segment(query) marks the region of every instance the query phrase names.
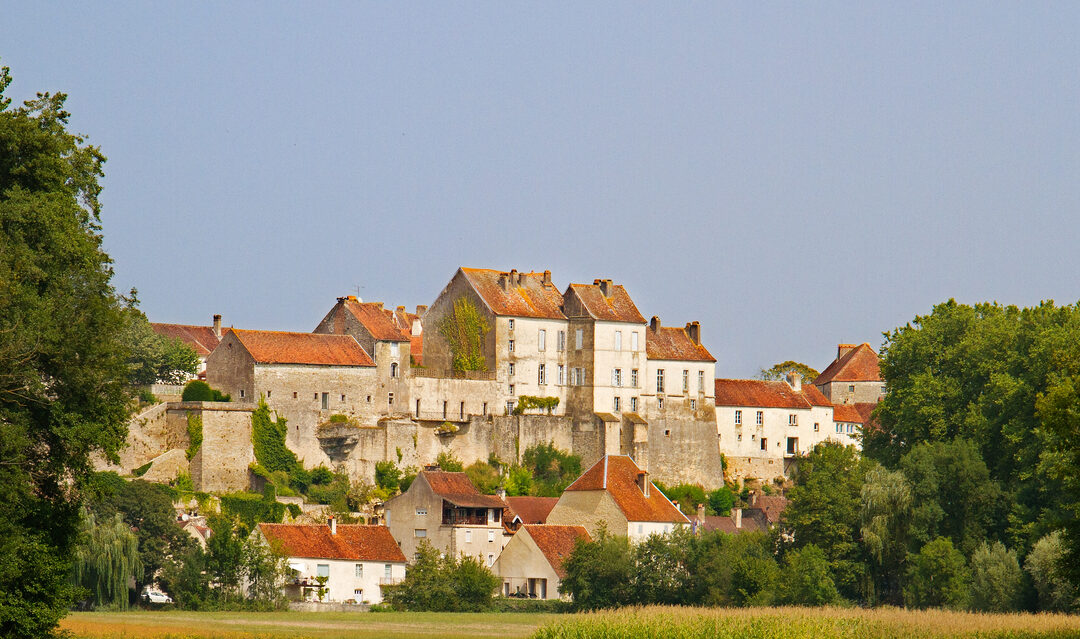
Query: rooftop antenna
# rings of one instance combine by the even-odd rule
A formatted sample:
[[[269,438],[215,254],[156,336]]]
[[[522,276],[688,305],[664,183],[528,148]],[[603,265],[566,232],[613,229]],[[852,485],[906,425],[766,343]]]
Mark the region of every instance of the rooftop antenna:
[[[360,291],[363,287],[362,286],[357,284],[357,285],[353,286],[356,291],[356,298],[358,302],[362,302],[362,299],[360,295]]]

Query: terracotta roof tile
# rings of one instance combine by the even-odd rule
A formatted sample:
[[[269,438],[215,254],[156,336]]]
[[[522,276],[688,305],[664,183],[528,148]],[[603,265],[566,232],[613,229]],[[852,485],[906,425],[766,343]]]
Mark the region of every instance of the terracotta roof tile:
[[[423,364],[423,335],[410,336],[410,353],[416,364],[422,366]]]
[[[499,497],[481,494],[464,472],[426,471],[421,471],[420,475],[425,479],[435,494],[457,506],[477,508],[492,508],[503,509],[506,504]]]
[[[260,523],[259,530],[270,543],[279,542],[284,552],[291,557],[298,557],[363,561],[396,562],[405,563],[406,559],[386,526],[337,524],[337,534],[332,534],[329,525],[305,525]]]
[[[267,364],[296,364],[342,366],[375,366],[369,356],[352,336],[322,334],[230,329],[237,339],[258,363]]]
[[[853,423],[863,423],[863,419],[854,405],[846,404],[834,405],[834,421],[838,422]]]
[[[796,392],[784,381],[772,381],[745,379],[716,379],[714,383],[715,395],[715,405],[720,406],[736,406],[772,408],[808,409],[812,406],[829,406],[830,404],[816,388],[807,384],[802,385],[801,391]]]
[[[593,285],[581,284],[569,284],[567,295],[571,290],[580,301],[586,312],[594,319],[604,321],[622,322],[644,324],[645,320],[632,300],[622,285],[616,285],[610,288],[611,296],[605,297],[598,280]]]
[[[685,328],[660,326],[657,331],[650,327],[646,331],[646,341],[647,357],[651,360],[703,361],[715,362],[716,360],[703,345],[696,344],[687,333]]]
[[[591,538],[583,526],[542,525],[525,525],[523,527],[536,544],[556,573],[561,579],[566,577],[566,572],[563,568],[564,562],[574,549],[578,538],[591,542]]]
[[[754,498],[752,509],[761,509],[764,513],[768,520],[769,524],[774,524],[778,522],[782,513],[788,504],[788,499],[781,495],[759,495]],[[744,511],[744,522],[746,518],[746,514]]]
[[[178,339],[195,349],[196,353],[202,357],[209,355],[221,340],[215,334],[212,327],[162,323],[151,323],[151,327],[157,334],[167,337]]]
[[[704,521],[700,524],[700,528],[707,531],[718,531],[730,534],[737,534],[745,532],[755,532],[767,530],[767,527],[757,518],[747,515],[746,511],[751,509],[743,509],[743,513],[741,523],[741,527],[736,528],[736,523],[733,515],[723,516],[718,515],[714,516],[705,516]]]
[[[361,302],[347,296],[342,301],[345,307],[365,328],[375,340],[401,342],[410,341],[409,331],[403,331],[398,325],[393,311],[383,308],[382,302]]]
[[[544,283],[545,273],[513,273],[520,281],[510,282],[512,274],[496,270],[467,268],[461,267],[461,271],[491,311],[497,315],[557,319],[565,319],[562,309],[563,299],[562,294],[550,283]],[[499,283],[502,278],[506,281],[505,287]]]
[[[587,491],[606,490],[612,497],[628,521],[688,523],[688,519],[650,482],[649,497],[645,496],[637,484],[637,476],[643,472],[628,455],[609,455],[602,458],[565,490],[570,491]]]
[[[834,360],[812,383],[817,386],[832,382],[871,381],[881,381],[878,355],[868,343],[863,343]]]
[[[541,497],[519,496],[517,497],[507,497],[505,500],[511,512],[511,520],[515,516],[519,517],[524,524],[544,524],[549,513],[558,501],[558,497]]]

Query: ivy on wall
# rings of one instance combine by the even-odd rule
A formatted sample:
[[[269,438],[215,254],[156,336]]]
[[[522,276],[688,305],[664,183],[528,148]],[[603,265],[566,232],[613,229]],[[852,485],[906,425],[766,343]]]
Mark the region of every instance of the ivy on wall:
[[[288,473],[294,472],[300,465],[296,455],[286,446],[287,420],[277,415],[272,419],[268,406],[262,398],[252,415],[252,432],[251,436],[254,453],[258,465],[270,472],[281,471]]]
[[[482,351],[482,347],[485,335],[491,330],[490,324],[473,302],[463,297],[454,301],[452,312],[444,317],[436,327],[439,334],[447,340],[451,354],[453,371],[485,371],[487,367]]]
[[[521,415],[526,411],[532,409],[540,409],[546,411],[547,414],[551,414],[558,405],[560,401],[558,397],[520,396],[516,405],[513,411],[513,415]]]
[[[201,446],[203,439],[203,421],[201,416],[188,412],[187,415],[187,431],[189,439],[189,445],[186,451],[186,458],[190,461],[198,452]]]

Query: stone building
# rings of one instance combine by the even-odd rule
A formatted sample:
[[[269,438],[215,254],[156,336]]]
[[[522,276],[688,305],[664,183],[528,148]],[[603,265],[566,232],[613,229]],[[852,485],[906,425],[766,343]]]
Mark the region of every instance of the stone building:
[[[830,402],[836,405],[866,403],[877,404],[885,394],[885,385],[881,378],[878,355],[867,342],[860,345],[846,344],[839,344],[837,358],[812,382]]]
[[[406,311],[404,306],[399,306],[395,309],[394,316],[399,328],[410,336],[410,356],[413,366],[423,366],[423,316],[427,309],[426,305],[417,305],[415,314]]]
[[[386,525],[402,550],[409,558],[414,556],[421,541],[427,540],[436,550],[455,556],[462,554],[477,558],[489,567],[493,565],[505,543],[502,514],[506,505],[499,497],[481,494],[463,472],[447,472],[436,470],[426,470],[420,472],[405,493],[396,496],[385,503],[384,514]]]
[[[646,471],[638,467],[632,458],[622,455],[606,455],[587,470],[566,489],[547,517],[547,525],[582,525],[594,538],[603,524],[611,534],[626,535],[633,541],[640,541],[652,534],[668,533],[678,526],[689,525],[689,519],[653,485]]]
[[[162,323],[151,323],[151,327],[155,333],[167,337],[180,340],[195,350],[200,362],[197,374],[201,376],[206,370],[206,360],[210,353],[216,348],[222,337],[221,314],[214,314],[212,326],[202,326]]]
[[[510,540],[492,567],[492,572],[503,579],[501,591],[503,596],[523,596],[539,599],[560,599],[558,590],[561,579],[566,576],[563,564],[574,548],[578,540],[591,541],[590,534],[581,526],[534,525],[526,524],[521,527]]]

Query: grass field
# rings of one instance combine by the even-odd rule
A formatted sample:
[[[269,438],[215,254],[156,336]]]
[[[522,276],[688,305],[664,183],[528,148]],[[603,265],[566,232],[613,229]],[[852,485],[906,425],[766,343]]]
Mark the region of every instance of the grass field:
[[[766,639],[882,639],[891,638],[939,639],[966,637],[973,639],[1053,639],[1080,638],[1080,616],[1011,614],[997,615],[935,611],[776,608],[766,609],[717,609],[645,608],[570,615],[531,613],[228,613],[166,612],[72,613],[61,624],[78,639],[132,639],[137,637],[183,639],[245,639],[291,637],[322,639],[385,637],[393,639],[445,637],[533,637],[537,639],[695,639],[699,638]]]

